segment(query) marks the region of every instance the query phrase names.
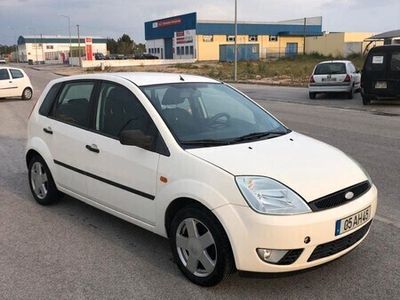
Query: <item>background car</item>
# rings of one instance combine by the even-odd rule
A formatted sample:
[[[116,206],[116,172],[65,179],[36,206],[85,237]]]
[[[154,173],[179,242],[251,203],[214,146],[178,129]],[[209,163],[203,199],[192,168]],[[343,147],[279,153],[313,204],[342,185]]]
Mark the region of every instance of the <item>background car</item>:
[[[103,53],[95,53],[94,56],[95,60],[105,60],[105,57]]]
[[[349,100],[352,99],[354,93],[360,90],[361,74],[355,67],[351,61],[345,60],[336,60],[334,61],[325,61],[318,64],[315,67],[309,81],[309,99],[315,99],[318,93],[346,93]]]
[[[6,64],[6,60],[4,58],[0,58],[0,64]]]
[[[24,100],[30,100],[33,94],[33,90],[31,82],[29,78],[25,72],[21,69],[17,68],[5,67],[0,67],[0,98],[16,97],[20,97]]]
[[[400,45],[386,45],[384,46],[376,47],[370,50],[365,60],[362,72],[361,89],[363,104],[366,105],[370,104],[371,100],[388,99],[400,99]]]

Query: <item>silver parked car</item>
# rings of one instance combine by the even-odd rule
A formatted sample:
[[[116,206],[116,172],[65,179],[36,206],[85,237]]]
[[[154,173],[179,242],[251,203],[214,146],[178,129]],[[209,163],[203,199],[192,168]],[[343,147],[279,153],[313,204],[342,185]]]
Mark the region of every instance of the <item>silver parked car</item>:
[[[349,100],[352,99],[355,92],[360,90],[361,75],[351,61],[345,60],[335,60],[333,61],[325,61],[318,64],[315,67],[309,81],[309,98],[315,100],[317,93],[346,93]]]

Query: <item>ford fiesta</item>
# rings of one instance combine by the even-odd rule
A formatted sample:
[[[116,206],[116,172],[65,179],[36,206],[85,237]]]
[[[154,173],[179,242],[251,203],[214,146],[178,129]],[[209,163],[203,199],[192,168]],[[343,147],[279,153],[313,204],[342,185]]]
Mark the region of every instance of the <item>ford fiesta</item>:
[[[215,285],[234,270],[258,272],[283,272],[299,270],[322,264],[340,257],[358,246],[368,233],[377,205],[377,190],[366,173],[358,163],[336,148],[291,130],[243,94],[226,84],[203,77],[174,74],[146,73],[109,73],[107,74],[74,76],[55,80],[48,84],[29,117],[26,156],[31,191],[37,202],[43,205],[53,204],[64,193],[169,239],[173,255],[179,268],[188,279],[197,284],[206,286]]]

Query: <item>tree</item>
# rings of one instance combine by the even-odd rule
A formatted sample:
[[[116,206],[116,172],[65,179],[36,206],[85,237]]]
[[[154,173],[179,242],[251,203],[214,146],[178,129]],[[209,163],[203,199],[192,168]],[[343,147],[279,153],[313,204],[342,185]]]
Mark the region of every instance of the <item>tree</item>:
[[[146,49],[145,44],[141,43],[139,43],[135,45],[134,50],[134,54],[137,56],[139,56],[143,54],[144,52],[145,54]]]
[[[118,51],[118,43],[114,40],[116,39],[111,38],[107,38],[107,46],[108,52],[109,50],[111,54],[116,54]]]
[[[134,42],[130,37],[129,35],[125,34],[123,34],[118,40],[117,42],[118,46],[118,53],[121,54],[128,55],[133,54],[134,50],[135,43]]]

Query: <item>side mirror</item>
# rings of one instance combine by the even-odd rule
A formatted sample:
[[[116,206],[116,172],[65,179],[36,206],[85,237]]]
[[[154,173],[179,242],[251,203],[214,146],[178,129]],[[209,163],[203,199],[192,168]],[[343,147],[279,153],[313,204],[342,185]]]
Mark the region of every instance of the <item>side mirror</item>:
[[[150,150],[152,147],[154,139],[152,136],[145,135],[144,131],[138,130],[123,130],[120,134],[119,138],[120,142],[122,145],[135,146],[148,150]]]

